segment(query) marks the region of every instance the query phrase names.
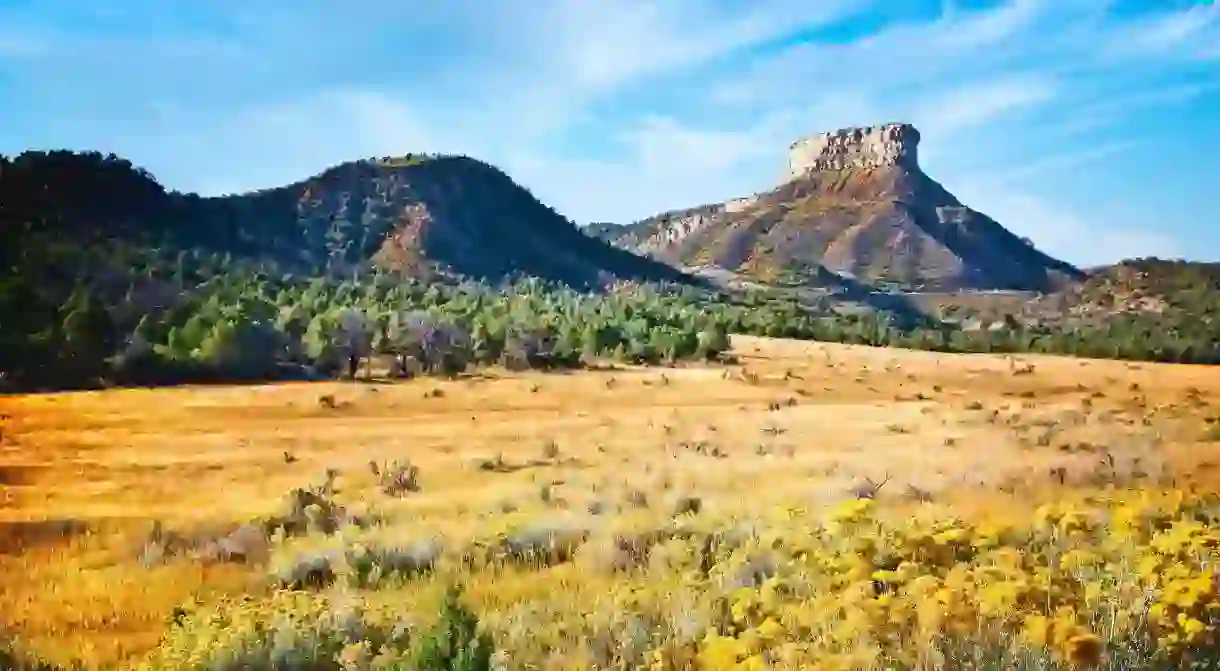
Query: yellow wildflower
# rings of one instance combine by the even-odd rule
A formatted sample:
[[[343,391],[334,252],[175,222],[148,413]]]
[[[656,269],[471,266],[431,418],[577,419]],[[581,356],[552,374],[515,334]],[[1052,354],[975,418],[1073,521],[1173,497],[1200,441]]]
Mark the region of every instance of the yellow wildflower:
[[[772,640],[781,638],[785,633],[785,628],[782,624],[772,617],[767,617],[757,628],[759,635],[766,639]]]
[[[1036,614],[1028,616],[1025,619],[1022,634],[1026,641],[1031,645],[1037,647],[1046,647],[1050,641],[1052,624],[1050,619],[1045,616]]]

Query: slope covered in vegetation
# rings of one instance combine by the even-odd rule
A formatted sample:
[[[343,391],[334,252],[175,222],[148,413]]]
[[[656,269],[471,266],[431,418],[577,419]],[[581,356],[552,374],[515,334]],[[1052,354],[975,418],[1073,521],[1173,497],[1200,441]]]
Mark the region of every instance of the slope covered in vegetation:
[[[208,198],[165,190],[149,173],[114,155],[59,151],[24,153],[10,160],[0,158],[0,189],[4,226],[25,235],[48,234],[81,244],[122,241],[169,250],[194,249],[275,263],[284,270],[308,274],[325,270],[341,272],[373,263],[419,277],[448,273],[487,279],[526,275],[573,284],[594,285],[606,278],[677,280],[682,276],[664,266],[589,240],[573,224],[495,167],[465,156],[427,155],[361,160],[338,165],[300,182],[255,192]]]
[[[505,348],[544,352],[530,360],[572,365],[580,354],[648,361],[708,355],[700,340],[729,332],[954,351],[1039,352],[1186,362],[1220,362],[1215,277],[1203,267],[1159,262],[1126,268],[1121,276],[1146,288],[1124,294],[1097,277],[1076,294],[1052,294],[1039,319],[1017,320],[1004,329],[973,331],[959,323],[879,310],[849,316],[804,302],[797,293],[774,291],[720,293],[700,288],[675,271],[587,237],[493,168],[461,156],[348,163],[297,185],[243,196],[209,199],[168,192],[146,173],[115,157],[54,151],[0,161],[0,315],[0,384],[9,389],[80,387],[104,383],[276,377],[324,373],[377,353],[418,360],[404,352],[442,330],[454,351],[443,367],[503,361]],[[1097,311],[1098,296],[1137,296],[1157,309]],[[644,280],[625,292],[616,278]]]

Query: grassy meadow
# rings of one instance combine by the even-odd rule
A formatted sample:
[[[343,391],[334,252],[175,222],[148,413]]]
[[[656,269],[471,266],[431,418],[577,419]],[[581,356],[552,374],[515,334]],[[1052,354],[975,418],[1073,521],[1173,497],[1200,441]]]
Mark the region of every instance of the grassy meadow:
[[[1037,356],[953,355],[734,336],[735,364],[526,374],[491,370],[459,378],[116,390],[0,397],[0,630],[49,663],[97,668],[406,668],[451,584],[494,643],[493,667],[517,669],[895,669],[1213,668],[1220,615],[1216,570],[1220,550],[1220,369]]]

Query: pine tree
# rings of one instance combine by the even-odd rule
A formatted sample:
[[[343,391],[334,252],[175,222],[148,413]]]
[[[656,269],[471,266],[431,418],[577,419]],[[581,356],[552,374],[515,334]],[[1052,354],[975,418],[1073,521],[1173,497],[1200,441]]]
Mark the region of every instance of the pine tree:
[[[63,344],[62,355],[67,365],[81,374],[98,375],[104,368],[104,360],[112,354],[117,339],[114,332],[115,327],[107,310],[87,289],[78,286],[61,310],[63,317],[60,332]]]

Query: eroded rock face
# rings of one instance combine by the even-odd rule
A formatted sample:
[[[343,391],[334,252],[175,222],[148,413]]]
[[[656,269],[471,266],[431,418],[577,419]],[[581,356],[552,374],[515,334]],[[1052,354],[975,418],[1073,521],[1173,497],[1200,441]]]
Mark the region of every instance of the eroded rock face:
[[[842,129],[798,140],[791,145],[789,150],[787,179],[794,179],[813,171],[868,169],[898,165],[915,168],[917,164],[917,149],[920,137],[918,130],[910,124],[898,123],[876,126]]]
[[[668,247],[679,244],[691,235],[718,220],[718,216],[724,211],[722,206],[710,212],[701,212],[673,219],[653,236],[649,238],[639,245],[639,252],[649,256],[653,256]]]
[[[786,178],[772,189],[747,197],[665,213],[609,231],[606,238],[624,249],[710,277],[709,272],[722,272],[769,281],[791,272],[834,287],[846,275],[856,284],[893,283],[923,291],[950,291],[964,288],[1048,291],[1081,277],[1080,271],[1041,252],[987,216],[965,205],[918,166],[919,131],[908,123],[842,129],[805,138],[790,145]]]

